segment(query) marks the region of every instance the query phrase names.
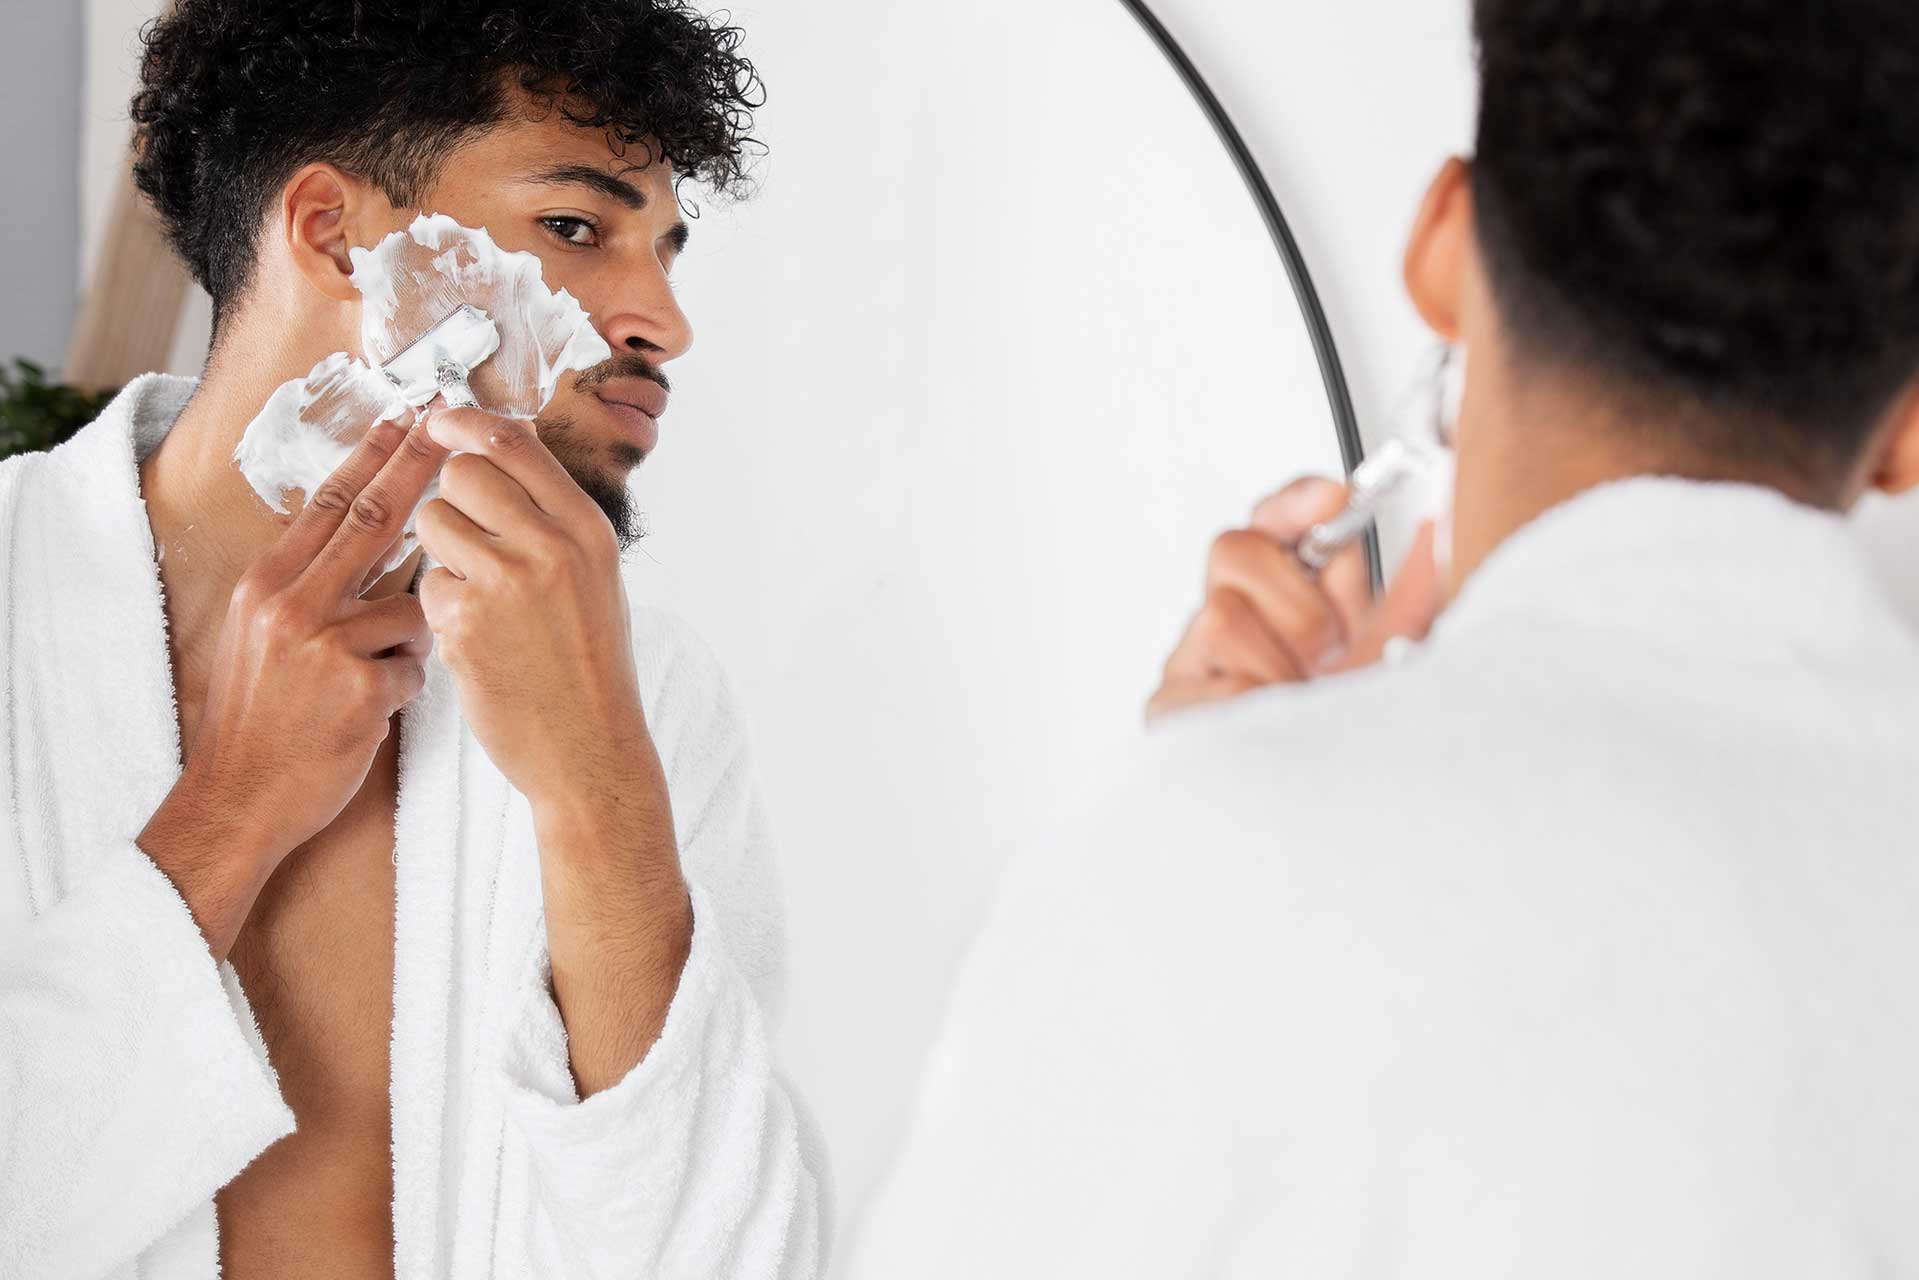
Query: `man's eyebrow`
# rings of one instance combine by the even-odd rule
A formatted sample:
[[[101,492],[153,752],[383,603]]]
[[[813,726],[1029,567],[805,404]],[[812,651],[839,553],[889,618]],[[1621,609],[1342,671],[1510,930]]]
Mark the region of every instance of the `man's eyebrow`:
[[[667,234],[676,255],[684,252],[690,237],[690,228],[686,222],[680,221]]]
[[[528,175],[524,180],[536,185],[553,186],[583,186],[599,193],[630,209],[637,210],[645,208],[648,203],[647,195],[639,188],[602,170],[586,164],[562,164],[540,169]]]

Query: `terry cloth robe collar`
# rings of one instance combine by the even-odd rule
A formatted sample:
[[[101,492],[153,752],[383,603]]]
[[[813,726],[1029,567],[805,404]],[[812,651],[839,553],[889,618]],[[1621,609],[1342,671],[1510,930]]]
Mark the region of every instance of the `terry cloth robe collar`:
[[[1892,658],[1909,651],[1911,633],[1891,609],[1854,529],[1844,516],[1794,501],[1774,489],[1750,484],[1642,476],[1598,486],[1552,508],[1506,539],[1480,566],[1433,628],[1434,647],[1522,619],[1546,621],[1592,633],[1631,633],[1635,647],[1676,643],[1692,652],[1709,645],[1726,654],[1809,655],[1843,652]],[[1835,620],[1865,620],[1835,635]],[[1780,611],[1781,599],[1795,602],[1791,611]]]
[[[182,756],[159,569],[137,468],[179,417],[196,384],[192,380],[148,374],[129,387],[102,416],[49,456],[45,482],[23,489],[14,517],[73,527],[72,558],[25,559],[15,567],[15,597],[7,615],[15,658],[14,687],[33,682],[45,720],[31,731],[48,749],[15,755],[18,836],[22,848],[105,850],[136,835],[180,775]],[[463,725],[449,671],[435,654],[427,661],[425,689],[401,714],[396,832],[395,976],[390,1082],[397,1241],[435,1240],[442,1162],[456,844],[459,827]],[[44,869],[53,884],[32,886],[37,906],[65,895],[65,878],[85,871],[55,864]],[[501,814],[507,799],[505,786],[467,802]],[[71,678],[75,670],[96,673],[90,681]]]

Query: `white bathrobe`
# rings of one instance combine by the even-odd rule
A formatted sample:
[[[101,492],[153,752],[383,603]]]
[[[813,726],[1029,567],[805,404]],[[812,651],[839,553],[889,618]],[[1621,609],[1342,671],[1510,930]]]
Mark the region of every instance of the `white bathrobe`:
[[[1402,664],[1179,716],[1130,752],[1061,838],[1016,872],[964,972],[904,1151],[855,1248],[856,1277],[1394,1277],[1856,1280],[1919,1275],[1919,646],[1886,606],[1843,522],[1758,489],[1645,478],[1599,489],[1549,513],[1495,552],[1422,647]]]
[[[691,951],[660,1040],[622,1082],[581,1102],[569,1071],[564,1025],[552,1000],[531,810],[494,768],[461,717],[448,671],[433,658],[424,693],[402,714],[396,848],[395,980],[390,1081],[396,1273],[404,1278],[812,1276],[823,1254],[822,1160],[771,1060],[769,1039],[782,973],[781,915],[765,820],[729,689],[714,659],[679,622],[637,608],[634,632],[644,703],[665,766],[696,920]],[[147,376],[62,448],[0,464],[0,777],[8,801],[0,834],[0,1277],[214,1277],[218,1271],[214,1192],[295,1125],[234,969],[213,959],[179,893],[132,841],[177,777],[181,762],[158,567],[135,469],[184,407],[191,381]]]

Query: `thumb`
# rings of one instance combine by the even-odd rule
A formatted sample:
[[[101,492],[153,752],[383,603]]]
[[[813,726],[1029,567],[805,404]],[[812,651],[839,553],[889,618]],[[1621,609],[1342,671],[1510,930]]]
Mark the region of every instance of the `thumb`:
[[[1423,523],[1403,564],[1381,600],[1359,626],[1352,640],[1327,669],[1332,672],[1351,670],[1378,662],[1389,640],[1400,637],[1416,640],[1424,639],[1437,615],[1442,601],[1440,577],[1434,553],[1436,534],[1433,522]]]
[[[1314,525],[1331,519],[1345,509],[1349,495],[1346,486],[1327,477],[1305,476],[1293,481],[1260,502],[1251,516],[1250,526],[1288,546],[1298,543]]]
[[[1332,519],[1346,509],[1351,494],[1347,486],[1333,479],[1308,475],[1292,482],[1260,502],[1251,516],[1251,527],[1291,550],[1300,543],[1314,526]],[[1342,635],[1350,636],[1372,602],[1370,572],[1364,545],[1357,541],[1341,549],[1319,573],[1319,581],[1339,615]]]

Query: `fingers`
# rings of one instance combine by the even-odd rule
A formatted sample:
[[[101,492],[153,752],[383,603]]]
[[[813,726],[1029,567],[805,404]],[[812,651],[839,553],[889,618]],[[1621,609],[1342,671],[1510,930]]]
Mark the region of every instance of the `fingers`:
[[[1349,489],[1336,481],[1322,477],[1306,477],[1296,480],[1262,501],[1255,509],[1250,525],[1291,549],[1297,546],[1314,526],[1332,519],[1345,509],[1349,498]],[[1340,550],[1318,574],[1316,580],[1337,611],[1347,632],[1372,605],[1371,579],[1363,542],[1356,542]]]
[[[1209,557],[1207,576],[1208,597],[1221,590],[1233,592],[1250,604],[1263,628],[1277,637],[1305,668],[1311,668],[1325,652],[1344,641],[1346,621],[1329,596],[1293,552],[1265,534],[1251,530],[1233,530],[1216,539]]]
[[[523,488],[538,508],[550,516],[563,517],[575,511],[580,503],[591,503],[539,437],[531,423],[494,416],[475,409],[442,409],[428,413],[426,420],[434,439],[447,449],[481,455]]]
[[[403,651],[393,656],[376,660],[372,664],[382,692],[382,700],[389,715],[413,701],[425,686],[425,664],[422,656]]]
[[[1436,534],[1433,523],[1423,523],[1408,554],[1376,610],[1366,620],[1331,670],[1349,670],[1378,661],[1389,641],[1398,636],[1420,641],[1426,637],[1443,603],[1443,588],[1434,554]]]
[[[534,502],[526,489],[489,459],[481,455],[463,452],[449,458],[441,474],[439,495],[489,534],[515,541],[535,533],[537,526],[551,522]]]
[[[1345,508],[1349,497],[1346,487],[1338,482],[1324,477],[1308,476],[1295,480],[1261,501],[1254,510],[1251,525],[1287,545],[1296,545],[1313,526],[1332,518]]]
[[[446,460],[447,451],[433,441],[421,425],[411,428],[375,477],[350,501],[332,533],[302,575],[314,588],[336,598],[348,594],[380,559],[402,531],[413,509]]]
[[[1166,683],[1186,682],[1228,675],[1263,684],[1304,680],[1308,668],[1284,640],[1270,631],[1252,604],[1239,592],[1223,587],[1212,592],[1165,667]]]
[[[389,543],[375,562],[362,577],[353,594],[357,598],[362,597],[378,580],[397,569],[406,557],[400,554],[406,540],[403,534]]]
[[[1374,606],[1370,566],[1367,559],[1365,542],[1361,538],[1341,549],[1317,575],[1318,585],[1340,619],[1342,633],[1349,637]]]
[[[471,616],[467,609],[468,595],[465,582],[444,566],[437,566],[422,576],[418,588],[421,604],[437,640],[443,641],[441,652],[443,661],[456,672],[460,669],[464,650],[468,639],[466,619]]]
[[[435,498],[420,509],[416,519],[416,529],[422,545],[433,558],[459,578],[468,579],[481,575],[493,561],[497,553],[497,539],[444,498]]]
[[[1208,703],[1229,700],[1259,687],[1257,682],[1233,676],[1212,676],[1163,686],[1148,702],[1145,717],[1148,723],[1177,710]]]
[[[353,655],[372,657],[397,649],[422,657],[431,649],[432,635],[420,600],[409,592],[358,605],[334,627],[339,639]]]
[[[303,571],[328,543],[345,518],[354,499],[374,480],[408,432],[399,423],[381,422],[370,428],[345,460],[320,486],[307,496],[303,507],[273,548],[261,559],[275,579],[290,579]]]

